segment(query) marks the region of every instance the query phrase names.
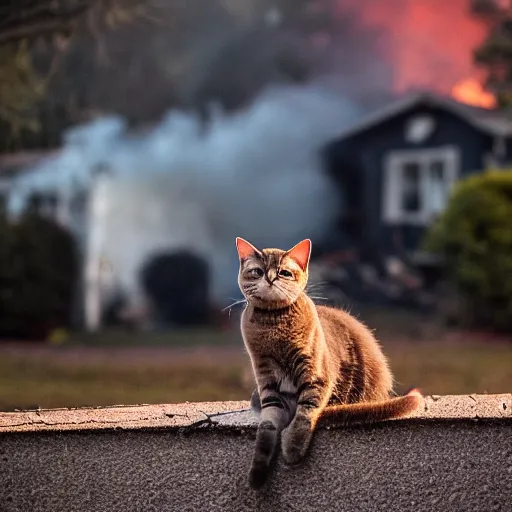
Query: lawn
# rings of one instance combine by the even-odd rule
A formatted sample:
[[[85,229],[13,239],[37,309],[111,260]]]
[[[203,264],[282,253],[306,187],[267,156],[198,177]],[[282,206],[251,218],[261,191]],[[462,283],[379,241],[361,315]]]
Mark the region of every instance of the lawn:
[[[197,339],[191,346],[185,347],[175,346],[135,346],[85,347],[78,345],[51,347],[46,346],[0,345],[0,410],[8,410],[41,407],[56,407],[151,403],[171,403],[192,401],[248,399],[253,388],[248,358],[241,344],[232,340],[227,344],[218,343],[205,347]],[[383,345],[396,378],[396,390],[401,393],[413,385],[428,394],[495,393],[512,392],[512,343],[504,341],[472,339],[468,341],[459,339],[433,342],[422,341],[384,341]]]

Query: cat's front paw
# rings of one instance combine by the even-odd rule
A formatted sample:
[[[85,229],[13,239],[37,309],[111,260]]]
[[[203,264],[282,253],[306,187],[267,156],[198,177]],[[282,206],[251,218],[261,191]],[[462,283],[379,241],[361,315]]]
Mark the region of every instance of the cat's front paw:
[[[255,490],[259,490],[264,485],[267,480],[268,476],[268,468],[260,466],[253,465],[250,470],[249,475],[249,484],[251,488]]]
[[[305,456],[306,452],[302,447],[295,445],[283,445],[283,449],[282,451],[285,462],[290,465],[294,465],[299,463]]]
[[[282,451],[283,457],[286,463],[291,465],[299,463],[305,456],[309,447],[311,441],[312,435],[311,423],[308,418],[295,418],[287,429],[283,432],[282,439]]]

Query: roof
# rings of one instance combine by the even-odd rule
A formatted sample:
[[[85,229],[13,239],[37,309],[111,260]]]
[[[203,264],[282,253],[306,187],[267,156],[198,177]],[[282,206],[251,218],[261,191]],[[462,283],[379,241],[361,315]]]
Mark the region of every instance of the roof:
[[[9,178],[26,169],[34,166],[40,163],[44,160],[58,153],[58,150],[53,150],[49,151],[24,151],[16,153],[4,154],[0,154],[0,178],[5,177]]]
[[[451,98],[425,92],[421,92],[408,95],[371,113],[341,133],[340,138],[346,138],[372,128],[377,125],[420,105],[440,108],[450,112],[469,123],[475,128],[491,136],[512,137],[512,117],[501,111],[494,109],[486,109],[463,104]]]

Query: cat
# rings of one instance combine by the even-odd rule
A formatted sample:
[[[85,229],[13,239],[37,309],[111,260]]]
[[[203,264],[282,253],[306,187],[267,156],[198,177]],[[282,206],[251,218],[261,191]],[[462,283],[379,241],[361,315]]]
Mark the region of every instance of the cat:
[[[280,440],[284,460],[290,465],[300,462],[308,450],[315,428],[320,420],[340,425],[355,423],[367,423],[407,416],[418,408],[424,399],[416,388],[404,396],[391,398],[393,378],[386,359],[376,339],[367,327],[345,311],[325,306],[315,305],[306,292],[311,246],[310,239],[304,240],[287,251],[276,249],[258,249],[242,238],[237,238],[236,243],[240,264],[238,283],[247,303],[241,317],[241,330],[245,346],[249,354],[257,386],[251,398],[251,406],[259,416],[254,455],[249,474],[249,485],[255,489],[261,488],[268,479],[271,464]]]

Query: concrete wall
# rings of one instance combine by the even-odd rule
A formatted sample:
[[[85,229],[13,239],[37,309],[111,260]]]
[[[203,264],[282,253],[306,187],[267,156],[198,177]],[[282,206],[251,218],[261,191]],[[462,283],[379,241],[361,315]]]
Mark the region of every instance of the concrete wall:
[[[512,511],[512,394],[427,398],[425,410],[412,419],[392,421],[373,426],[319,430],[308,459],[298,467],[288,468],[279,458],[272,479],[261,492],[250,491],[246,482],[255,434],[255,422],[250,412],[229,412],[248,408],[247,402],[213,403],[0,413],[0,511],[46,512],[101,511],[305,511]]]

